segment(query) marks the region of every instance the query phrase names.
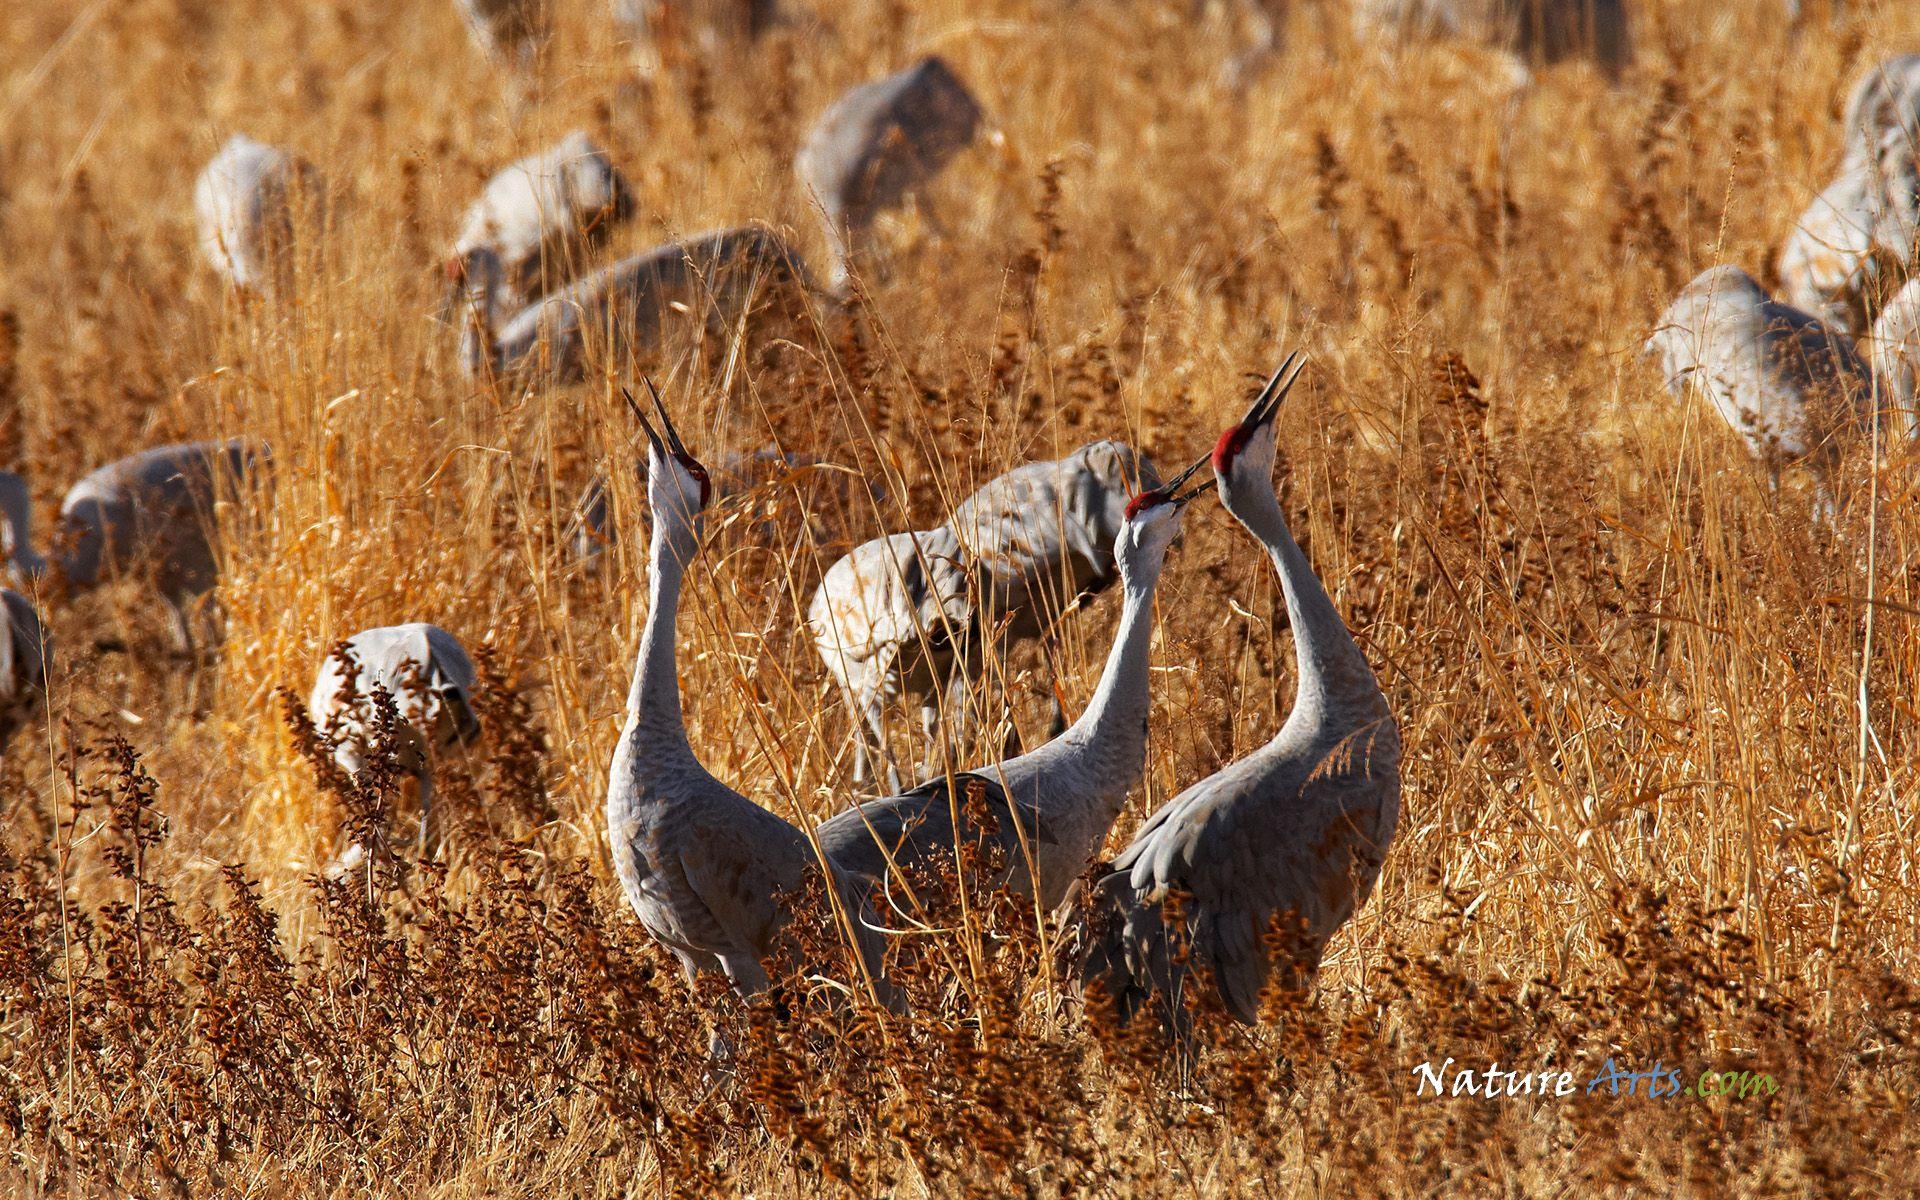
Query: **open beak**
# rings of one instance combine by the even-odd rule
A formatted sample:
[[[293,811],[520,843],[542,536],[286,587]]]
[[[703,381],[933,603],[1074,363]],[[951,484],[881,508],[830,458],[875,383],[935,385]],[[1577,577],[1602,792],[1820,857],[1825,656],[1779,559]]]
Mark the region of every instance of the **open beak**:
[[[1162,485],[1161,490],[1169,496],[1170,501],[1176,508],[1182,507],[1212,488],[1212,478],[1203,481],[1184,494],[1179,494],[1179,488],[1195,475],[1203,467],[1210,464],[1211,455],[1203,455],[1173,479]]]
[[[1271,421],[1307,363],[1299,351],[1290,354],[1270,378],[1240,423],[1240,427],[1250,432]]]
[[[669,445],[677,455],[689,459],[693,458],[684,445],[664,405],[660,395],[650,376],[643,375],[643,380],[649,392],[655,410],[662,424]]]
[[[624,384],[620,390],[630,410],[645,432],[652,447],[664,457],[670,453],[681,458],[692,459],[665,408],[659,393],[649,376],[642,376],[665,435],[664,440]]]
[[[651,447],[663,459],[667,456],[668,449],[629,390],[622,384],[621,392],[631,413],[643,429]]]

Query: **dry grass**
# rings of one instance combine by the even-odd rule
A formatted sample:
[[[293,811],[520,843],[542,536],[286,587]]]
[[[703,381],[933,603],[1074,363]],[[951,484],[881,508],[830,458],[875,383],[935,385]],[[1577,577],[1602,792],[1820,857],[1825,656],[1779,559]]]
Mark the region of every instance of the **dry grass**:
[[[0,889],[0,1177],[22,1194],[1061,1195],[1910,1195],[1915,1186],[1916,695],[1920,690],[1913,463],[1894,453],[1879,482],[1877,559],[1810,532],[1800,490],[1775,497],[1709,412],[1672,403],[1634,351],[1675,287],[1716,261],[1757,272],[1834,163],[1845,84],[1870,62],[1920,43],[1920,12],[1883,0],[1791,37],[1764,3],[1640,2],[1640,63],[1617,91],[1573,66],[1516,95],[1494,56],[1454,45],[1389,58],[1350,39],[1339,3],[1301,2],[1283,64],[1238,101],[1212,84],[1231,37],[1218,13],[1193,30],[1184,0],[817,5],[739,64],[687,65],[639,84],[590,0],[565,0],[546,71],[511,97],[442,3],[95,2],[21,6],[0,23],[0,305],[19,338],[0,401],[0,451],[49,505],[89,466],[152,443],[216,431],[268,438],[280,467],[268,509],[231,548],[223,661],[191,677],[165,658],[158,616],[132,587],[49,610],[61,647],[48,725],[24,729],[0,766],[7,885]],[[905,1022],[819,1002],[796,980],[744,1031],[735,1082],[707,1091],[705,1023],[742,1021],[733,1001],[690,993],[629,919],[610,874],[598,806],[639,625],[644,567],[628,424],[606,381],[536,392],[463,382],[434,308],[439,257],[461,209],[492,167],[585,126],[637,184],[640,215],[608,253],[747,218],[774,221],[822,251],[786,164],[807,120],[844,86],[936,49],[974,86],[995,128],[937,187],[944,236],[905,219],[888,227],[889,266],[855,315],[658,363],[697,453],[771,443],[887,481],[878,509],[829,470],[768,487],[710,532],[679,627],[691,738],[715,773],[795,821],[842,806],[847,722],[799,628],[808,593],[834,554],[881,529],[920,527],[1005,465],[1115,434],[1174,464],[1201,450],[1287,346],[1315,363],[1282,425],[1287,511],[1386,686],[1404,731],[1406,813],[1379,892],[1336,943],[1313,1001],[1277,996],[1274,1027],[1224,1034],[1182,1087],[1154,1052],[1063,997],[1026,915],[990,905],[985,930],[917,935],[898,954],[918,1015]],[[344,818],[395,804],[315,770],[278,697],[305,688],[329,645],[361,627],[430,618],[489,651],[489,743],[448,785],[438,852],[351,889],[314,882]],[[1118,827],[1273,732],[1291,696],[1291,649],[1272,572],[1215,506],[1194,508],[1161,591],[1149,778]],[[329,179],[333,232],[286,303],[236,300],[196,260],[189,214],[193,173],[236,128],[305,153]],[[1416,1099],[1412,1069],[1440,1058],[1518,1069],[1764,1069],[1781,1090],[1748,1100]],[[570,568],[561,543],[571,497],[595,468],[611,472],[622,540],[596,576]],[[1071,623],[1057,669],[1073,708],[1092,691],[1116,605]],[[1049,676],[1029,650],[992,687],[1032,736]]]

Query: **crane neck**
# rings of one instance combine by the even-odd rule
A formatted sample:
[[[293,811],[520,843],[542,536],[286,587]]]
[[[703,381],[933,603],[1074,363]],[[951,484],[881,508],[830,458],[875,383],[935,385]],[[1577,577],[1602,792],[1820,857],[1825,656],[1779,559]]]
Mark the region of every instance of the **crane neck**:
[[[691,755],[685,729],[678,684],[675,625],[685,571],[698,547],[698,528],[655,515],[648,571],[649,608],[638,651],[627,704],[628,726],[646,734],[645,743],[651,753],[678,751]]]
[[[1040,886],[1050,905],[1100,845],[1144,770],[1150,697],[1149,672],[1153,594],[1161,566],[1157,561],[1125,575],[1120,623],[1094,695],[1078,719],[1059,736],[1028,753],[979,772],[1002,782],[1013,798],[1037,808],[1056,839],[1054,848],[1042,853]]]
[[[1295,643],[1297,687],[1294,709],[1288,723],[1344,724],[1378,719],[1387,715],[1387,705],[1374,674],[1308,560],[1292,536],[1270,481],[1230,490],[1225,498],[1228,511],[1267,549],[1282,583]]]
[[[1124,579],[1121,620],[1094,694],[1077,720],[1061,736],[1061,740],[1101,749],[1110,760],[1138,764],[1144,757],[1146,723],[1150,704],[1149,671],[1153,597],[1160,571],[1158,563],[1143,576]]]

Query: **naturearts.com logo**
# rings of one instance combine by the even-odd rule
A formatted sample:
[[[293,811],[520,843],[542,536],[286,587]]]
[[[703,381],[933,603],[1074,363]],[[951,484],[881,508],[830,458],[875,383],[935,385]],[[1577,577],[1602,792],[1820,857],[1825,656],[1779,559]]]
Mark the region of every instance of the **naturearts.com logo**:
[[[1484,1098],[1548,1097],[1563,1098],[1578,1095],[1667,1099],[1682,1095],[1702,1099],[1721,1097],[1740,1099],[1777,1094],[1779,1087],[1772,1075],[1745,1070],[1703,1070],[1691,1083],[1684,1080],[1678,1068],[1669,1068],[1657,1060],[1649,1071],[1622,1070],[1610,1056],[1598,1072],[1582,1081],[1571,1071],[1549,1069],[1531,1072],[1502,1069],[1498,1061],[1484,1068],[1457,1066],[1450,1056],[1437,1065],[1429,1061],[1411,1069],[1416,1081],[1416,1097],[1469,1096]]]

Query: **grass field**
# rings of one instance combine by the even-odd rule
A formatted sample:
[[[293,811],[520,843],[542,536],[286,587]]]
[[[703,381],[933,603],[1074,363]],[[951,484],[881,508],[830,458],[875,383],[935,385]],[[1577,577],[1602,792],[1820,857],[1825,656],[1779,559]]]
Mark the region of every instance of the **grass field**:
[[[1638,0],[1635,65],[1616,87],[1582,64],[1545,69],[1523,90],[1500,55],[1454,41],[1393,51],[1355,41],[1337,0],[1300,0],[1283,57],[1241,96],[1215,83],[1243,31],[1217,6],[1196,22],[1184,0],[804,1],[752,52],[637,79],[597,0],[560,0],[546,62],[517,82],[476,52],[442,1],[93,0],[15,5],[0,22],[0,463],[26,474],[44,514],[92,466],[157,442],[246,433],[273,444],[276,482],[256,513],[230,511],[219,661],[183,670],[148,594],[132,583],[44,607],[58,644],[47,720],[23,728],[0,760],[0,1181],[17,1195],[1907,1196],[1916,1192],[1920,758],[1920,528],[1913,457],[1890,448],[1865,499],[1876,533],[1820,531],[1803,480],[1777,493],[1708,407],[1674,402],[1637,349],[1678,287],[1720,261],[1768,278],[1773,251],[1836,165],[1845,90],[1868,65],[1920,45],[1920,8],[1873,0],[1787,28],[1766,0]],[[1378,891],[1335,943],[1313,997],[1278,997],[1262,1030],[1220,1029],[1184,1081],[1152,1043],[1082,1014],[1029,911],[991,904],[969,929],[920,931],[895,950],[914,1016],[811,1003],[751,1024],[718,989],[694,995],[629,914],[612,876],[600,805],[645,601],[633,427],[609,378],[536,390],[465,380],[435,308],[458,215],[494,168],[584,127],[634,182],[639,209],[605,257],[710,227],[762,219],[825,251],[788,163],[811,118],[845,87],[937,51],[979,96],[991,129],[930,190],[940,224],[894,219],[860,306],[650,361],[696,454],[772,446],[833,464],[760,489],[709,529],[678,627],[690,738],[715,774],[792,821],[819,821],[847,804],[847,715],[806,638],[802,614],[823,569],[855,541],[939,522],[952,502],[1009,465],[1116,435],[1172,468],[1204,450],[1289,348],[1313,363],[1281,419],[1282,495],[1295,530],[1380,677],[1401,724],[1405,813]],[[433,849],[352,886],[318,883],[344,814],[285,718],[332,643],[362,627],[434,620],[485,652],[487,742],[446,774]],[[1211,500],[1192,507],[1160,590],[1148,772],[1109,849],[1167,796],[1272,736],[1293,694],[1291,643],[1273,570]],[[330,228],[279,301],[233,296],[196,253],[190,194],[199,167],[234,130],[300,151],[326,176]],[[1069,624],[1052,670],[1026,647],[980,690],[988,716],[1038,738],[1054,674],[1071,713],[1091,694],[1119,606],[1109,597]],[[1419,1095],[1419,1066],[1574,1074],[1567,1098]],[[612,476],[620,542],[592,574],[564,553],[572,497],[596,469]],[[1670,1070],[1694,1095],[1588,1093],[1607,1065]],[[704,1080],[708,1023],[734,1026],[740,1065],[717,1089]],[[1748,1097],[1698,1095],[1703,1071],[1768,1074]]]

